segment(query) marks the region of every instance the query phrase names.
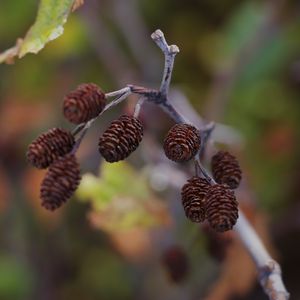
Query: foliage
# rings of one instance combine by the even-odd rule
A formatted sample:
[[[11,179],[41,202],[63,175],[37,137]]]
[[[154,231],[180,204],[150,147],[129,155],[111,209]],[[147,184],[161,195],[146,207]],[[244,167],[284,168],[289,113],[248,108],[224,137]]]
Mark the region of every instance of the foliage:
[[[76,0],[41,0],[40,3],[36,19],[34,23],[26,34],[24,39],[18,39],[15,46],[3,52],[0,56],[0,62],[12,63],[17,55],[20,59],[28,53],[37,53],[44,48],[45,44],[57,38],[63,34],[63,27],[67,20],[68,16],[72,10],[78,8],[84,2]]]
[[[79,189],[77,191],[77,197],[83,201],[90,201],[94,211],[98,213],[98,218],[101,219],[101,227],[105,230],[109,231],[114,230],[130,229],[134,227],[152,227],[166,221],[167,214],[164,211],[165,217],[161,214],[164,208],[160,202],[155,198],[148,187],[146,177],[137,172],[127,163],[123,161],[114,164],[104,163],[101,167],[99,178],[91,174],[85,174],[82,179]],[[161,211],[160,215],[157,214]]]

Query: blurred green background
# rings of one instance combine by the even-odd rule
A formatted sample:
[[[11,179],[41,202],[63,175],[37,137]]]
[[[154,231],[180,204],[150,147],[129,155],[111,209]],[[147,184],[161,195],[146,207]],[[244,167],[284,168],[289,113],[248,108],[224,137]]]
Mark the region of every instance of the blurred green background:
[[[25,156],[28,144],[40,133],[54,127],[73,128],[62,117],[61,106],[64,95],[82,82],[96,82],[107,92],[119,89],[130,83],[154,88],[160,85],[164,58],[149,36],[157,28],[163,30],[168,41],[179,46],[180,51],[176,59],[172,85],[179,109],[186,98],[202,117],[228,126],[219,142],[230,146],[240,159],[244,172],[245,181],[239,192],[244,209],[269,248],[282,265],[285,282],[294,299],[300,298],[297,270],[299,264],[300,164],[300,7],[298,1],[184,0],[86,0],[84,5],[69,16],[62,36],[46,45],[44,49],[36,55],[29,54],[12,65],[0,64],[0,300],[51,299],[212,299],[267,299],[256,282],[255,272],[244,251],[232,234],[228,234],[229,246],[224,237],[217,238],[217,246],[213,235],[188,222],[180,206],[180,178],[191,171],[192,166],[170,166],[178,171],[178,176],[166,167],[168,163],[162,156],[160,147],[164,135],[172,124],[168,117],[150,105],[145,105],[142,114],[146,130],[145,139],[140,148],[127,162],[115,165],[102,164],[97,149],[97,138],[107,125],[123,111],[131,112],[136,99],[132,99],[107,113],[93,126],[83,143],[78,156],[85,176],[76,196],[60,211],[53,213],[45,211],[40,207],[39,188],[44,172],[35,170],[27,164]],[[36,18],[38,0],[1,0],[0,19],[0,52],[14,45],[17,37],[23,37]],[[170,280],[170,271],[162,259],[174,243],[183,249],[189,264],[184,280],[177,282]],[[216,247],[224,250],[221,256],[215,253]],[[240,281],[233,285],[232,278],[241,277]]]

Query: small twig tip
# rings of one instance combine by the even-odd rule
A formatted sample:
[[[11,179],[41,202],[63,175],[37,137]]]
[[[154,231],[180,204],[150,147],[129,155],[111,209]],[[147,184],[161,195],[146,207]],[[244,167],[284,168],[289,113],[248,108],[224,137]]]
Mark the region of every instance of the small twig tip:
[[[175,54],[180,52],[179,47],[176,45],[170,45],[169,51],[171,51],[169,52]]]
[[[164,36],[163,32],[159,29],[158,29],[152,33],[151,36],[152,39],[155,40],[159,39],[164,37]]]

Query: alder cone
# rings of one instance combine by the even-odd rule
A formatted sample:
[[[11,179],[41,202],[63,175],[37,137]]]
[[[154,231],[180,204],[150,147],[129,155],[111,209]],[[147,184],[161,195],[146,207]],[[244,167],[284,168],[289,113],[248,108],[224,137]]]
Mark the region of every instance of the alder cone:
[[[29,145],[28,150],[26,155],[28,160],[31,164],[37,168],[41,169],[46,168],[54,161],[59,157],[65,155],[71,151],[75,143],[74,136],[68,131],[61,129],[57,128],[53,128],[47,132],[42,134]]]
[[[235,225],[238,218],[238,203],[235,197],[234,192],[229,189],[227,185],[216,184],[210,187],[206,197],[207,200],[206,205],[206,217],[211,227],[218,232],[222,232],[230,230]]]
[[[80,182],[81,177],[80,174],[79,165],[76,158],[73,154],[69,154],[65,156],[58,158],[50,167],[44,179],[41,184],[40,195],[42,202],[42,206],[49,210],[53,211],[60,207],[64,203],[71,197],[77,188]]]
[[[78,86],[76,90],[72,91],[65,96],[63,104],[63,112],[66,119],[72,123],[77,124],[83,123],[88,121],[98,116],[102,112],[104,108],[106,103],[106,99],[105,95],[101,89],[95,84],[91,83],[86,83]]]
[[[113,121],[100,138],[99,141],[99,151],[105,160],[109,162],[116,162],[124,159],[136,150],[143,137],[143,127],[141,122],[136,118],[131,116],[125,115],[121,115],[118,119]]]
[[[183,207],[186,215],[192,222],[203,222],[205,219],[206,204],[205,206],[206,199],[206,195],[210,187],[209,183],[206,179],[195,176],[188,180],[188,181],[182,188],[181,194]]]
[[[175,124],[169,131],[164,141],[164,151],[166,156],[171,160],[178,162],[184,162],[189,160],[193,158],[196,154],[200,146],[200,135],[198,130],[194,126],[187,124]]]
[[[218,151],[212,158],[211,164],[213,176],[215,179],[219,184],[226,184],[232,189],[234,189],[238,187],[240,183],[242,176],[242,172],[238,162],[235,156],[226,151]]]
[[[177,245],[174,245],[166,249],[164,253],[163,252],[162,262],[166,270],[171,281],[175,283],[179,283],[183,281],[187,276],[189,271],[189,261],[186,253],[183,248]]]

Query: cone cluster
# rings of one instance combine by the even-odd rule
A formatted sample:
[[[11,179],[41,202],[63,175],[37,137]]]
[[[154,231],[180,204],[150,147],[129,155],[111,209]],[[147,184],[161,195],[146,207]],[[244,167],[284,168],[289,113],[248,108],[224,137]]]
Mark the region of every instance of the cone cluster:
[[[43,134],[42,134],[28,146],[27,159],[32,165],[38,168],[49,168],[42,182],[40,190],[40,197],[42,201],[42,206],[52,211],[60,207],[67,199],[71,197],[79,184],[80,178],[79,166],[74,155],[71,152],[75,144],[74,136],[68,131],[62,129],[54,128]]]
[[[218,151],[213,157],[212,156],[211,165],[213,176],[217,183],[221,184],[225,184],[229,186],[229,188],[234,189],[235,189],[239,186],[242,176],[242,174],[241,169],[237,160],[233,155],[226,151]]]
[[[73,135],[68,131],[61,129],[57,128],[53,128],[47,132],[42,134],[35,140],[29,145],[27,153],[27,159],[31,164],[37,168],[42,169],[47,168],[51,164],[59,157],[64,155],[70,152],[74,146],[75,142]]]
[[[38,168],[49,168],[41,185],[40,195],[42,202],[42,206],[49,210],[54,210],[58,208],[70,198],[75,191],[79,184],[80,178],[79,166],[74,155],[76,148],[75,138],[70,131],[54,128],[42,134],[28,146],[27,159],[34,166]],[[141,123],[137,118],[127,115],[123,115],[110,124],[99,140],[99,151],[104,158],[109,162],[116,162],[124,159],[130,155],[137,148],[143,137],[143,127]],[[84,123],[98,116],[104,110],[106,99],[105,95],[97,85],[90,83],[80,85],[73,91],[66,95],[63,104],[63,110],[65,118],[73,123],[78,124]],[[78,137],[78,142],[82,139]]]
[[[183,162],[188,161],[194,157],[199,149],[200,145],[200,135],[198,130],[194,126],[187,124],[175,124],[169,131],[164,141],[164,146],[163,146],[165,154],[170,160],[177,162]]]
[[[105,95],[101,89],[95,84],[90,83],[79,85],[75,90],[71,92],[66,95],[63,104],[63,112],[66,119],[72,123],[77,124],[83,123],[88,121],[98,116],[102,112],[104,108],[106,103],[106,99]]]
[[[99,151],[105,160],[109,162],[116,162],[127,158],[130,154],[136,150],[143,137],[143,127],[141,123],[137,118],[131,116],[125,115],[121,115],[118,119],[113,121],[100,138],[99,141]]]
[[[212,172],[217,184],[213,185],[207,180],[196,176],[189,179],[182,189],[182,203],[186,216],[193,222],[202,222],[206,220],[214,230],[221,232],[229,230],[234,226],[238,217],[238,204],[232,190],[239,185],[241,178],[241,170],[235,157],[226,151],[219,151],[212,159]],[[54,210],[58,208],[70,198],[77,188],[80,181],[79,165],[74,154],[80,142],[83,136],[77,139],[79,143],[75,144],[75,139],[72,133],[64,129],[54,128],[42,134],[28,146],[27,159],[34,166],[38,168],[49,168],[41,185],[40,196],[44,207],[49,210]],[[98,148],[101,155],[106,161],[111,163],[123,160],[136,150],[143,138],[143,125],[137,118],[127,115],[122,115],[111,123],[99,139]],[[69,93],[64,99],[63,110],[65,116],[71,123],[80,124],[86,122],[98,116],[104,110],[106,99],[105,95],[97,85],[91,83],[79,85],[76,90]],[[201,146],[201,137],[198,129],[192,125],[180,123],[173,126],[169,131],[164,141],[164,152],[169,159],[178,162],[184,162],[194,158]]]
[[[67,155],[59,158],[50,166],[48,171],[44,179],[41,184],[40,197],[42,201],[42,206],[49,210],[53,211],[58,208],[70,198],[77,188],[79,184],[81,178],[80,174],[79,165],[76,158],[72,153]]]
[[[203,222],[205,219],[205,215],[206,199],[205,197],[210,187],[209,183],[206,179],[194,176],[190,179],[187,182],[182,188],[181,194],[183,207],[186,215],[192,222]]]
[[[183,207],[186,215],[192,222],[198,223],[207,220],[211,228],[218,232],[222,232],[230,230],[235,225],[238,218],[238,203],[232,190],[225,184],[221,185],[219,184],[211,185],[206,179],[197,177],[192,177],[182,188],[181,194]]]

